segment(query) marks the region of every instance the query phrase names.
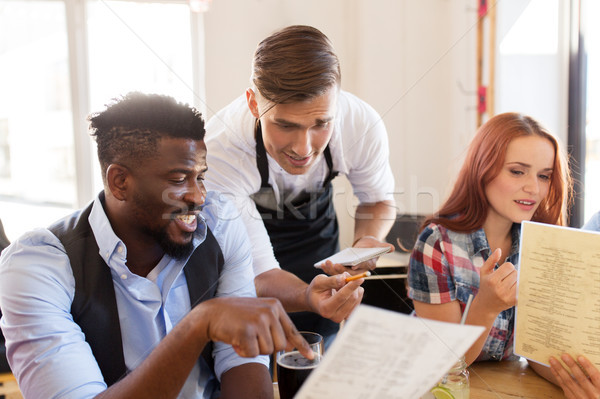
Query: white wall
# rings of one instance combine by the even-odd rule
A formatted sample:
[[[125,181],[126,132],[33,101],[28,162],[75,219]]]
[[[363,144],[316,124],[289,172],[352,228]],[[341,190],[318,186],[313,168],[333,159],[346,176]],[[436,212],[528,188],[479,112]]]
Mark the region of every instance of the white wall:
[[[213,0],[210,11],[203,15],[205,44],[206,107],[208,117],[244,91],[249,84],[251,58],[257,43],[275,30],[290,24],[309,24],[321,29],[331,38],[341,60],[343,88],[365,99],[381,114],[388,128],[392,168],[395,175],[398,213],[425,214],[436,209],[447,193],[463,157],[465,148],[475,131],[476,108],[476,0]],[[496,112],[518,110],[538,118],[566,142],[567,108],[568,0],[498,0],[489,3],[498,7],[498,50],[496,70]],[[557,51],[540,51],[531,55],[501,47],[504,40],[528,43],[531,32],[541,38],[552,37]],[[351,195],[336,196],[336,205],[342,226],[342,243],[351,242],[354,199]],[[514,31],[523,17],[532,32]],[[337,192],[351,192],[346,181],[336,183]],[[559,29],[548,28],[548,21],[559,19]]]

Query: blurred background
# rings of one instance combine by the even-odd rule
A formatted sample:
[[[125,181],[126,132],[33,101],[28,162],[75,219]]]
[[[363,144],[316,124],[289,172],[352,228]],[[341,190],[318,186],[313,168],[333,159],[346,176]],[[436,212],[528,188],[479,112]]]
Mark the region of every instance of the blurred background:
[[[588,19],[598,15],[598,2],[591,0],[210,0],[1,0],[0,5],[0,218],[11,241],[27,230],[45,226],[89,202],[102,188],[94,147],[87,131],[86,115],[100,110],[113,98],[133,90],[166,94],[198,107],[208,118],[248,88],[252,55],[258,42],[275,30],[293,23],[316,26],[331,38],[342,64],[342,87],[367,101],[380,113],[388,129],[392,167],[396,181],[395,193],[399,217],[413,217],[430,213],[440,205],[451,186],[467,145],[479,125],[492,115],[508,111],[520,111],[541,121],[569,149],[579,184],[570,224],[578,227],[600,208],[600,185],[594,181],[600,174],[600,128],[598,116],[600,32]],[[336,207],[342,228],[341,247],[351,244],[355,199],[346,180],[336,179]]]

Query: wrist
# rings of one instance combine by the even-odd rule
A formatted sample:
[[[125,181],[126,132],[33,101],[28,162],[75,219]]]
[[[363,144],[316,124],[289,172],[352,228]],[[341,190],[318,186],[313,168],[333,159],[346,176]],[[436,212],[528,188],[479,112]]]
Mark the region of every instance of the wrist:
[[[481,303],[486,301],[481,301],[482,298],[476,295],[473,300],[467,319],[467,324],[471,324],[470,323],[487,327],[491,327],[500,312],[492,308],[489,304]]]
[[[358,238],[353,242],[352,247],[353,247],[360,241],[365,238],[369,238],[374,240],[379,241],[376,237],[369,235],[363,235]]]
[[[319,314],[317,307],[312,305],[313,304],[311,300],[311,285],[307,285],[305,288],[304,294],[305,302],[305,310],[315,313]]]
[[[215,298],[202,302],[194,307],[192,309],[182,320],[177,326],[181,325],[184,331],[194,337],[193,342],[199,345],[197,349],[202,350],[207,342],[211,341],[212,339],[210,332],[211,315],[210,308],[216,299]]]
[[[212,310],[213,307],[220,298],[212,298],[201,302],[195,306],[194,306],[193,310],[196,311],[195,320],[195,324],[199,333],[203,334],[207,339],[211,340],[209,326],[212,316],[214,313]]]

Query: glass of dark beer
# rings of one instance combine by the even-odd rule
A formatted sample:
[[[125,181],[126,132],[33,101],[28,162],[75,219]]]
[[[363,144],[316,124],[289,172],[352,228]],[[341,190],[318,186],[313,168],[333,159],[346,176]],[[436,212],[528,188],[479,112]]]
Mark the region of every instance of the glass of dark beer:
[[[294,395],[298,392],[301,386],[313,369],[320,363],[323,351],[323,337],[317,333],[309,332],[299,332],[308,343],[315,354],[314,359],[310,360],[301,355],[297,349],[295,348],[290,351],[280,351],[277,355],[277,377],[280,399],[293,399]]]

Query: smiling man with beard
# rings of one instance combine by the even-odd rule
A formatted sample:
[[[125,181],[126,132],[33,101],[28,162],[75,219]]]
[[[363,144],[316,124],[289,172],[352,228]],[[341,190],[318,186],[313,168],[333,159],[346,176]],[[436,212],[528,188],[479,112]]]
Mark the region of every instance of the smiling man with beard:
[[[9,363],[26,398],[86,398],[93,397],[126,398],[269,398],[273,392],[265,355],[292,345],[299,345],[308,357],[311,353],[277,299],[256,299],[250,244],[244,226],[235,216],[235,206],[205,190],[203,180],[207,170],[203,120],[196,110],[165,96],[131,93],[90,117],[92,134],[97,142],[104,189],[90,205],[45,229],[39,229],[24,235],[4,251],[0,260],[0,304],[3,315],[1,326],[6,338]]]

